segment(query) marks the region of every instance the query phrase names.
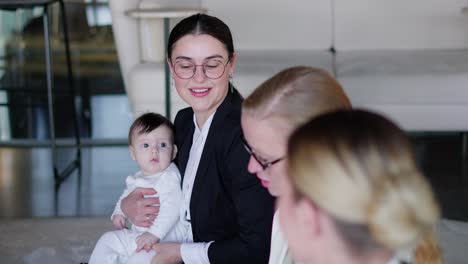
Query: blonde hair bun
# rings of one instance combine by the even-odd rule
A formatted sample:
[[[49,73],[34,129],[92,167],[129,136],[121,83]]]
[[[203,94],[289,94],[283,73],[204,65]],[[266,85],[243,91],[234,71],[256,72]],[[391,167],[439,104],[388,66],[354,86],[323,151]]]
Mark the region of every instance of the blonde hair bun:
[[[438,220],[440,214],[439,209],[428,184],[420,173],[416,171],[407,171],[393,177],[388,177],[389,180],[378,183],[373,194],[369,208],[368,222],[369,228],[375,239],[387,247],[396,250],[405,247],[414,248],[423,236],[432,229]],[[429,198],[432,202],[426,202]],[[420,186],[416,188],[413,187]]]
[[[335,221],[344,239],[351,244],[361,244],[360,248],[368,249],[375,245],[390,249],[396,253],[407,248],[414,249],[439,220],[439,208],[429,184],[420,172],[413,155],[411,143],[405,133],[395,124],[381,115],[366,111],[353,109],[331,112],[312,119],[296,130],[289,139],[288,152],[288,173],[298,196],[306,196],[330,215]],[[358,237],[356,234],[358,230],[362,231]]]

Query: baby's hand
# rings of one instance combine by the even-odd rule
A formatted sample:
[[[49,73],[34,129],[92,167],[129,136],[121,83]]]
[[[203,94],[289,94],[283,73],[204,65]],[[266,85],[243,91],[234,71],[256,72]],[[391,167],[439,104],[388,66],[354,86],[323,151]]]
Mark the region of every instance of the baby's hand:
[[[126,219],[125,216],[116,214],[118,215],[114,215],[112,219],[114,226],[117,229],[121,229],[125,228],[125,223]]]
[[[148,232],[144,232],[144,233],[140,235],[136,238],[136,242],[137,246],[136,252],[139,252],[144,249],[147,252],[151,250],[153,245],[159,242],[160,238]]]

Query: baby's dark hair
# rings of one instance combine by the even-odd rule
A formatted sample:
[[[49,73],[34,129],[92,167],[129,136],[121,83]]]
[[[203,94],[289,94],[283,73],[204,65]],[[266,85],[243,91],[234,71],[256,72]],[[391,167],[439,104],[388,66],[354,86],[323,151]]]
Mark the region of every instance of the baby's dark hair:
[[[142,115],[135,120],[131,126],[129,130],[128,137],[128,141],[129,145],[132,145],[132,136],[135,133],[139,135],[141,134],[148,133],[161,126],[165,126],[169,128],[171,132],[171,136],[172,142],[174,139],[174,134],[175,130],[174,126],[171,121],[170,121],[165,117],[159,114],[151,112],[149,112]]]

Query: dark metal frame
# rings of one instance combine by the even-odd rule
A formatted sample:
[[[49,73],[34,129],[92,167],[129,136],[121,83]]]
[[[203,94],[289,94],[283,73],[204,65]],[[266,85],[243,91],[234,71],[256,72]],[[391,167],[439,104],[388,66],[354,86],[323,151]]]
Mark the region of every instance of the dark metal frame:
[[[51,147],[54,178],[55,185],[54,190],[55,211],[58,215],[58,193],[61,185],[71,174],[74,170],[78,170],[77,196],[78,208],[80,211],[81,181],[81,144],[77,110],[75,100],[76,95],[75,90],[71,60],[69,36],[64,0],[2,0],[0,3],[0,9],[9,10],[15,10],[21,8],[26,8],[43,7],[44,9],[42,16],[43,20],[44,40],[46,67],[46,75],[48,106],[50,142],[49,147]],[[51,53],[49,21],[48,6],[57,2],[60,7],[65,46],[68,76],[68,83],[71,95],[71,105],[73,108],[73,119],[75,135],[76,149],[76,158],[69,163],[63,171],[59,171],[56,161],[57,157],[57,149],[55,132],[54,111],[53,89],[52,68],[52,58]]]

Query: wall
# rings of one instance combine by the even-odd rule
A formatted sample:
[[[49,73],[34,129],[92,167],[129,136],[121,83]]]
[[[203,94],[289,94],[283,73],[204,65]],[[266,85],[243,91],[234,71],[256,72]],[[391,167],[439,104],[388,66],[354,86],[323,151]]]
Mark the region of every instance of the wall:
[[[307,0],[276,1],[266,0],[258,0],[254,1],[246,0],[231,1],[225,0],[202,0],[202,6],[208,9],[208,13],[222,18],[232,29],[238,50],[298,50],[325,49],[329,48],[333,40],[332,32],[335,31],[336,47],[340,50],[379,49],[451,49],[464,48],[468,47],[468,14],[462,14],[461,8],[468,5],[468,0],[317,0],[313,1]],[[332,24],[332,16],[335,17],[335,24]]]
[[[462,7],[468,6],[467,0],[364,0],[335,0],[336,12],[336,47],[340,50],[373,49],[459,49],[468,47],[468,15],[461,12]]]
[[[202,6],[207,9],[209,14],[219,17],[229,25],[233,33],[235,42],[237,49],[244,50],[295,50],[328,49],[331,44],[331,12],[330,1],[324,0],[317,0],[313,1],[307,0],[276,1],[266,0],[240,0],[236,1],[218,0],[202,0]]]

